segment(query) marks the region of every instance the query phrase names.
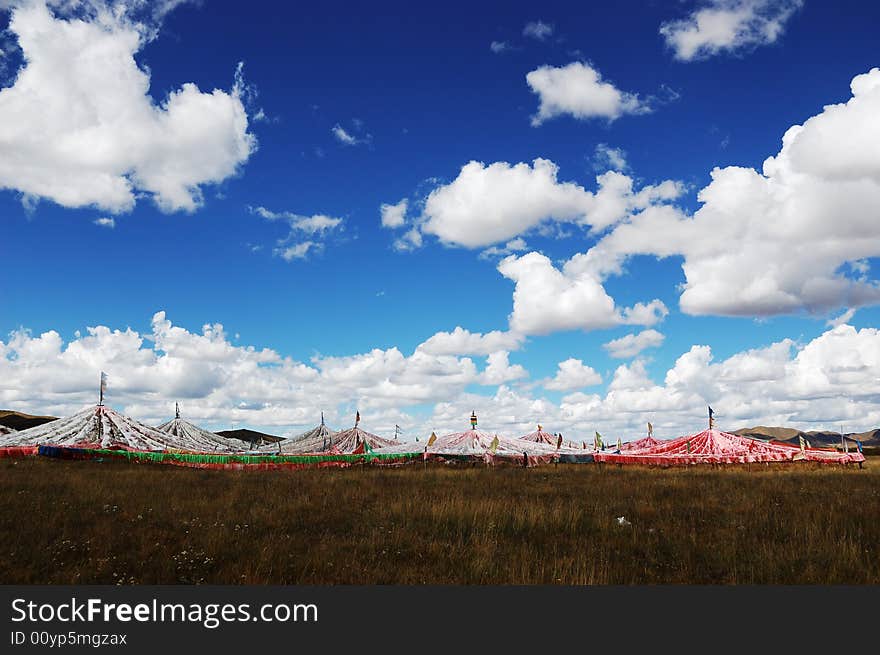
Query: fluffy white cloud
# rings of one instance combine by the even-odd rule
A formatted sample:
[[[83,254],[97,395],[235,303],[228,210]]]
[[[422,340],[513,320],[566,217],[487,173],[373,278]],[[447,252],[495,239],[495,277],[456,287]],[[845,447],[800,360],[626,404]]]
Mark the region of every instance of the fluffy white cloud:
[[[602,380],[601,375],[589,366],[584,364],[581,359],[570,358],[559,363],[556,376],[543,384],[545,389],[559,391],[568,391],[601,384]]]
[[[523,35],[527,37],[542,41],[543,41],[553,35],[554,31],[554,26],[540,20],[528,22],[523,29]]]
[[[646,349],[660,346],[664,340],[664,335],[657,331],[649,328],[638,333],[629,334],[604,344],[603,348],[608,352],[611,357],[618,358],[629,358],[634,357]]]
[[[680,301],[681,310],[691,314],[759,316],[805,311],[819,313],[842,307],[855,307],[880,302],[880,285],[868,276],[867,258],[880,256],[880,154],[880,68],[852,79],[852,97],[845,104],[827,105],[821,113],[786,131],[778,154],[765,160],[762,171],[734,166],[713,169],[711,183],[699,192],[700,209],[691,217],[669,207],[651,207],[616,227],[583,258],[594,269],[606,274],[620,271],[620,262],[632,254],[665,256],[682,255],[685,280]]]
[[[515,380],[527,377],[528,373],[523,366],[517,364],[512,366],[509,362],[509,353],[506,351],[498,351],[489,354],[487,358],[487,365],[480,378],[481,383],[485,385],[497,385],[506,383]]]
[[[452,332],[438,332],[417,347],[417,350],[434,355],[479,355],[486,356],[497,351],[510,351],[519,349],[524,339],[522,335],[511,332],[493,331],[484,334],[471,332],[457,325]]]
[[[139,194],[150,195],[162,211],[193,211],[203,203],[203,185],[218,183],[235,174],[257,146],[254,136],[248,132],[248,117],[241,98],[242,84],[239,72],[231,92],[216,89],[207,94],[190,82],[173,91],[158,104],[149,96],[150,76],[133,58],[158,32],[156,27],[131,20],[126,3],[55,3],[53,10],[40,0],[12,3],[9,31],[15,35],[25,61],[12,86],[0,90],[0,188],[18,191],[30,202],[43,197],[66,207],[94,206],[113,213],[131,211]],[[153,14],[160,17],[176,3],[158,4]],[[75,12],[79,17],[55,15],[62,12]]]
[[[405,198],[395,204],[391,204],[383,203],[380,208],[381,220],[382,227],[394,229],[401,227],[406,223],[406,214],[408,206],[408,200]]]
[[[101,217],[94,220],[93,223],[98,226],[112,229],[115,228],[115,219],[111,217]]]
[[[705,427],[706,405],[712,405],[720,428],[729,430],[756,425],[783,425],[806,429],[839,429],[861,431],[880,425],[880,397],[876,392],[880,378],[880,330],[843,325],[828,331],[803,346],[787,339],[766,347],[742,352],[715,363],[710,346],[698,345],[685,352],[666,373],[662,385],[650,378],[644,361],[638,359],[617,368],[605,394],[577,392],[566,395],[559,404],[501,386],[491,398],[467,392],[436,405],[427,425],[439,431],[464,429],[470,410],[475,407],[483,429],[514,435],[526,434],[539,422],[550,432],[562,432],[567,440],[590,441],[594,430],[598,430],[609,440],[628,440],[643,437],[646,422],[653,422],[657,436],[668,437],[697,432]]]
[[[97,400],[98,375],[103,370],[109,374],[108,403],[152,424],[168,417],[179,399],[188,419],[219,429],[233,423],[289,433],[316,423],[323,409],[331,426],[347,425],[358,407],[368,428],[389,435],[395,423],[403,426],[409,436],[464,429],[471,410],[476,408],[482,428],[511,435],[526,434],[540,421],[549,432],[563,431],[567,439],[582,440],[597,430],[610,439],[641,437],[646,420],[654,422],[659,436],[673,436],[703,428],[706,405],[711,403],[724,430],[753,425],[789,425],[807,429],[838,428],[857,431],[880,426],[880,329],[839,325],[802,345],[788,339],[715,362],[709,345],[696,345],[680,356],[658,384],[652,380],[642,359],[618,367],[604,394],[574,391],[557,403],[500,385],[492,396],[466,391],[474,385],[526,376],[520,365],[510,365],[506,350],[491,352],[482,373],[471,359],[417,350],[409,357],[394,348],[341,357],[316,356],[308,363],[299,362],[270,349],[240,345],[218,324],[206,324],[197,332],[173,325],[163,312],[157,312],[147,333],[96,326],[66,342],[56,330],[35,336],[22,329],[0,342],[0,407],[37,413],[70,414]],[[560,390],[594,382],[590,369],[576,359],[561,363],[555,380]]]
[[[538,113],[532,117],[532,125],[537,126],[550,119],[562,115],[570,115],[578,119],[603,118],[612,121],[625,114],[643,114],[651,111],[650,105],[639,99],[638,94],[621,91],[611,83],[603,80],[600,72],[587,64],[580,62],[573,62],[563,67],[542,66],[526,74],[527,84],[540,100]]]
[[[665,305],[659,300],[622,309],[617,307],[614,300],[607,294],[599,278],[592,271],[579,269],[576,259],[568,262],[562,270],[557,269],[548,257],[536,252],[531,252],[519,257],[512,255],[499,262],[498,270],[505,277],[514,281],[513,310],[509,318],[511,330],[525,334],[546,334],[554,331],[578,329],[587,330],[601,329],[623,324],[652,325],[661,320],[668,313]]]
[[[573,182],[558,182],[558,166],[551,161],[538,158],[532,164],[497,162],[488,165],[473,160],[462,167],[455,180],[432,190],[426,199],[421,230],[437,236],[445,242],[470,248],[476,248],[509,241],[547,221],[573,222],[599,231],[622,220],[632,212],[678,197],[684,189],[679,183],[668,181],[634,190],[632,178],[613,170],[596,177],[598,190],[594,193]]]
[[[666,22],[661,25],[660,32],[669,47],[673,49],[676,58],[685,61],[704,58],[724,52],[734,52],[776,42],[783,32],[787,22],[797,10],[803,6],[803,0],[704,0],[701,7],[683,19]]]

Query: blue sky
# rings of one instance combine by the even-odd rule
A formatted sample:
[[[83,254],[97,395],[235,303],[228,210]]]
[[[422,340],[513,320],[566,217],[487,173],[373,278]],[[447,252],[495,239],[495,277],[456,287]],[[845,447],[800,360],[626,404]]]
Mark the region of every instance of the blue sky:
[[[241,101],[254,149],[230,161],[219,182],[204,173],[196,208],[159,207],[131,170],[154,168],[151,159],[138,160],[119,175],[133,181],[135,199],[126,207],[95,194],[63,199],[51,184],[1,170],[0,340],[6,339],[4,405],[26,410],[63,412],[89,401],[91,389],[78,390],[79,372],[61,389],[24,389],[37,367],[66,376],[73,366],[123,369],[127,360],[109,349],[71,365],[63,350],[94,325],[150,336],[154,312],[196,336],[205,324],[222,324],[230,348],[266,349],[321,371],[319,380],[274,379],[273,384],[298,386],[287,400],[279,389],[262,413],[233,410],[256,402],[221,372],[188,390],[195,417],[217,428],[233,422],[286,432],[307,426],[320,408],[342,423],[357,405],[378,432],[402,424],[416,434],[437,425],[455,427],[452,417],[479,396],[498,429],[514,432],[534,420],[554,421],[567,430],[603,429],[632,434],[649,414],[673,433],[700,426],[705,402],[728,409],[729,429],[764,420],[814,427],[815,416],[865,430],[880,418],[876,397],[854,397],[849,389],[782,394],[772,409],[759,405],[768,385],[798,386],[793,379],[761,378],[748,393],[735,373],[707,368],[739,395],[700,388],[670,390],[666,375],[694,345],[710,346],[714,363],[791,338],[790,375],[836,380],[829,371],[796,367],[798,352],[831,330],[826,321],[855,308],[845,322],[863,348],[860,390],[880,380],[873,362],[878,314],[870,270],[880,252],[857,248],[829,254],[830,275],[864,279],[866,288],[838,300],[795,294],[791,304],[728,303],[720,311],[705,300],[687,311],[679,304],[683,283],[718,289],[718,280],[686,278],[681,264],[701,258],[682,243],[674,254],[626,251],[620,273],[602,275],[599,283],[618,309],[659,299],[666,312],[646,322],[568,328],[563,320],[514,327],[512,293],[521,286],[497,270],[502,257],[479,255],[518,237],[527,243],[513,258],[540,252],[558,269],[643,212],[667,205],[686,220],[704,205],[696,199],[717,166],[756,169],[780,151],[785,130],[852,98],[850,82],[880,64],[875,30],[880,9],[867,3],[775,2],[770,1],[567,3],[447,3],[441,8],[402,3],[300,6],[210,1],[178,5],[147,19],[133,10],[108,27],[105,3],[49,7],[54,26],[80,19],[113,35],[132,28],[142,36],[136,62],[149,79],[149,99],[155,108],[188,82]],[[426,212],[427,195],[455,185],[463,166],[472,161],[530,166],[537,157],[555,163],[557,179],[596,192],[596,176],[614,168],[601,149],[619,154],[635,191],[669,180],[675,196],[630,209],[609,225],[590,230],[595,221],[534,215],[530,228],[472,247],[448,238],[443,217],[481,231],[480,214],[450,203]],[[395,347],[406,357],[433,335],[460,327],[472,333],[519,332],[518,345],[501,349],[527,374],[500,376],[517,401],[501,401],[497,384],[483,384],[472,375],[395,403],[373,395],[369,381],[337,387],[314,358],[349,358]],[[526,75],[545,66],[559,71],[576,62],[634,100],[637,109],[615,116],[561,111],[533,126],[543,96],[527,83]],[[25,158],[37,170],[59,159],[57,150],[30,153],[31,136],[50,127],[25,113],[0,135],[0,158]],[[121,406],[150,420],[163,416],[162,384],[145,389],[128,374],[111,370]],[[22,70],[50,54],[35,45],[34,62],[24,62],[16,29],[7,29],[3,41],[3,93],[14,91]],[[79,81],[71,68],[71,90],[54,78],[33,82],[75,113],[80,92],[99,104],[108,87]],[[600,375],[601,384],[547,389],[539,382],[555,376],[560,362],[574,358]],[[662,344],[627,357],[611,358],[604,343],[649,329],[662,333]],[[814,218],[868,244],[878,237],[862,217],[826,212]],[[64,343],[57,352],[25,355],[9,345],[24,328],[31,339],[55,330]],[[620,367],[643,367],[646,376],[627,401],[607,397]],[[705,40],[704,50],[690,57],[661,33],[661,26],[688,20],[675,29]],[[377,368],[375,382],[432,387],[431,365],[417,375]],[[701,10],[739,29],[732,41],[696,31]],[[340,221],[325,232],[291,234],[291,220],[320,215]],[[73,166],[92,175],[88,130],[74,122],[58,130],[82,130]],[[382,227],[380,205],[409,201],[405,228]],[[187,123],[162,158],[162,170],[177,169],[177,148],[201,149],[201,142],[179,145],[196,126]],[[724,225],[753,221],[763,204],[724,214]],[[783,259],[813,243],[787,239],[783,232],[775,252]],[[280,251],[307,240],[322,244],[287,262]],[[125,160],[125,136],[142,128],[134,121],[110,139]],[[422,245],[404,251],[399,240],[407,229],[421,230]],[[810,266],[805,264],[781,277],[799,290]],[[480,375],[488,353],[462,352],[437,355],[472,359]],[[218,130],[198,138],[222,141],[235,136],[232,126],[218,122]],[[180,358],[190,379],[200,379],[200,357]],[[14,2],[3,13],[3,27],[16,12],[27,18],[30,4]],[[759,273],[736,260],[744,287]],[[719,231],[726,250],[752,247]],[[842,177],[801,166],[834,186]],[[574,317],[597,313],[588,303],[571,309]],[[204,166],[190,151],[179,166]],[[114,228],[94,224],[100,218],[113,218]],[[256,208],[289,218],[265,219]],[[598,406],[571,395],[595,395]],[[869,129],[865,149],[877,149]],[[244,79],[234,88],[238,63]]]

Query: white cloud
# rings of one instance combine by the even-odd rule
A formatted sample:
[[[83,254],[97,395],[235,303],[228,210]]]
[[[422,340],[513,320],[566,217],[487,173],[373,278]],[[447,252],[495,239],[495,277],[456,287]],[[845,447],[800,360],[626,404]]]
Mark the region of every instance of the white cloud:
[[[343,145],[352,146],[370,143],[372,140],[372,134],[363,134],[359,136],[343,127],[338,123],[331,128],[332,135]],[[353,119],[354,131],[363,133],[363,122],[358,119]]]
[[[526,242],[523,238],[519,237],[510,241],[509,241],[502,247],[493,246],[483,251],[479,255],[480,259],[490,259],[498,257],[505,257],[508,255],[526,250],[528,246]]]
[[[345,145],[355,145],[359,143],[359,140],[355,137],[347,132],[343,127],[337,124],[331,129],[331,132],[337,140]]]
[[[776,42],[784,31],[785,25],[795,12],[803,6],[803,0],[704,0],[701,7],[695,10],[684,19],[662,23],[660,32],[678,60],[687,61],[701,59],[724,52],[736,52]]]
[[[248,117],[241,98],[242,83],[239,69],[232,90],[204,93],[193,83],[184,84],[157,104],[149,94],[149,70],[139,67],[134,56],[159,33],[156,26],[132,21],[126,10],[138,4],[119,3],[112,12],[104,3],[55,3],[52,10],[40,1],[14,3],[8,30],[15,35],[25,61],[12,86],[0,90],[0,187],[20,192],[28,203],[43,197],[66,207],[93,206],[112,213],[130,211],[141,193],[150,196],[163,211],[194,211],[203,203],[202,186],[221,182],[234,174],[256,148],[255,138],[248,130]],[[153,16],[159,18],[176,4],[165,2],[157,7]],[[62,10],[79,16],[61,17]]]
[[[438,332],[417,347],[417,350],[436,355],[480,355],[485,356],[497,351],[505,351],[518,350],[524,340],[523,336],[512,332],[492,331],[484,334],[471,332],[457,325],[452,332]]]
[[[598,430],[607,437],[630,439],[644,435],[644,422],[652,420],[660,437],[699,431],[704,427],[706,404],[712,404],[723,430],[754,425],[789,425],[806,429],[835,428],[857,431],[880,426],[880,329],[839,325],[802,345],[787,339],[714,362],[710,345],[696,345],[682,354],[656,384],[640,359],[617,368],[604,394],[573,391],[558,403],[501,385],[491,396],[466,391],[475,384],[487,383],[490,368],[498,380],[526,373],[510,363],[504,347],[490,353],[486,369],[481,373],[470,358],[428,352],[421,347],[408,357],[395,348],[339,357],[316,355],[307,365],[270,349],[234,344],[220,324],[207,324],[195,332],[172,324],[163,312],[157,312],[147,332],[96,326],[66,342],[56,330],[36,335],[21,329],[0,342],[0,407],[66,416],[97,400],[98,375],[103,370],[111,376],[107,400],[113,406],[152,424],[169,417],[175,401],[180,400],[187,418],[210,428],[228,428],[231,422],[285,433],[316,424],[323,409],[331,426],[349,425],[355,408],[359,408],[368,428],[388,435],[397,422],[411,435],[464,429],[471,410],[476,408],[482,428],[516,436],[533,430],[536,422],[579,442]],[[592,382],[592,375],[577,359],[561,363],[556,378],[560,388]]]
[[[603,80],[601,74],[590,65],[582,62],[573,62],[563,67],[542,66],[526,74],[526,81],[531,90],[539,96],[540,102],[538,113],[532,117],[532,125],[537,126],[548,120],[561,115],[570,115],[578,119],[603,118],[612,121],[625,114],[641,114],[650,112],[651,108],[647,103],[639,99],[638,94],[621,91],[611,83]]]
[[[271,221],[281,221],[287,223],[289,227],[289,232],[287,236],[277,240],[277,247],[273,249],[273,253],[289,262],[298,259],[306,259],[310,253],[315,253],[324,249],[326,240],[332,232],[343,225],[343,219],[321,214],[306,216],[287,211],[276,212],[261,206],[253,207],[249,205],[248,209],[250,213]]]
[[[115,219],[111,217],[101,217],[94,220],[93,223],[96,225],[112,229],[115,228]]]
[[[611,357],[618,358],[629,358],[634,357],[646,349],[660,346],[664,340],[664,335],[654,329],[649,329],[636,333],[629,334],[604,344],[603,348],[608,352]]]
[[[509,241],[547,221],[573,222],[599,230],[618,222],[634,211],[675,198],[682,193],[683,187],[678,183],[667,181],[635,191],[632,178],[613,170],[596,177],[598,190],[594,193],[573,182],[558,182],[558,166],[549,160],[538,158],[532,164],[497,162],[488,165],[473,160],[462,167],[457,178],[450,183],[433,188],[426,199],[421,228],[423,232],[436,235],[445,242],[470,248],[476,248]]]
[[[601,375],[592,368],[584,364],[581,359],[570,358],[564,361],[559,362],[556,376],[543,384],[545,389],[559,391],[568,391],[601,384],[602,380]]]
[[[623,149],[610,147],[607,143],[598,143],[595,149],[594,160],[594,164],[597,170],[611,170],[623,172],[629,169],[626,157],[626,153]]]
[[[509,318],[511,330],[528,335],[575,329],[588,330],[603,329],[623,324],[650,325],[657,323],[666,315],[667,309],[661,301],[655,299],[647,305],[640,303],[630,308],[619,308],[603,287],[600,279],[591,271],[580,268],[576,260],[569,261],[562,270],[556,269],[550,259],[536,251],[520,256],[511,255],[499,263],[498,270],[505,277],[514,281],[513,310]]]
[[[702,205],[692,217],[668,207],[652,207],[614,228],[583,258],[599,271],[620,272],[620,263],[630,255],[682,256],[685,279],[679,305],[685,313],[742,316],[761,316],[800,312],[824,313],[840,307],[854,308],[880,302],[880,284],[868,278],[865,260],[880,254],[880,153],[880,68],[852,79],[852,98],[844,104],[827,105],[821,113],[786,131],[778,154],[765,160],[762,171],[734,166],[713,169],[711,183],[697,194]]]
[[[274,254],[282,257],[285,261],[290,262],[297,259],[306,259],[310,251],[318,250],[322,249],[323,245],[310,241],[306,241],[285,247],[278,247],[273,250]]]
[[[406,223],[406,214],[408,206],[408,200],[405,198],[395,204],[391,204],[383,203],[380,208],[381,220],[382,227],[394,229],[401,227]]]
[[[856,311],[856,308],[849,308],[840,315],[832,319],[830,319],[825,323],[829,327],[837,327],[841,325],[847,324],[853,317]]]
[[[488,385],[498,385],[529,376],[524,367],[520,365],[511,365],[509,362],[509,353],[506,351],[498,351],[489,354],[487,361],[487,366],[480,378],[481,384]]]
[[[545,23],[540,20],[529,22],[524,26],[523,31],[524,36],[538,40],[542,42],[554,34],[554,26],[551,24]]]
[[[498,54],[502,54],[510,51],[513,49],[511,45],[504,41],[492,41],[490,44],[490,49],[493,53]]]
[[[411,251],[419,248],[422,246],[423,240],[422,235],[417,226],[405,232],[402,236],[395,240],[394,245],[395,250],[403,252]]]

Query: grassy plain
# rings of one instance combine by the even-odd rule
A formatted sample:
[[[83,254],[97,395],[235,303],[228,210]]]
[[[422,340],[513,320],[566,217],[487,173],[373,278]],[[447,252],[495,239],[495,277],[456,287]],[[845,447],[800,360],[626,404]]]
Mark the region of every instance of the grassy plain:
[[[562,465],[534,469],[424,466],[264,472],[208,471],[151,465],[24,458],[0,460],[0,583],[299,584],[765,584],[880,584],[880,462],[870,457],[864,470],[808,464],[744,468],[658,469],[587,465]]]

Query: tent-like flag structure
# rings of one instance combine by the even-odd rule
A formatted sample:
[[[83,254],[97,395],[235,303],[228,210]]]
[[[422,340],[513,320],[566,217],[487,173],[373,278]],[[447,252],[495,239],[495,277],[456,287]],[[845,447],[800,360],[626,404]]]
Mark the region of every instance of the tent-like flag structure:
[[[185,445],[172,436],[127,417],[106,406],[99,405],[88,408],[70,417],[62,418],[0,438],[0,447],[35,446],[43,445],[66,446],[85,448],[120,448],[133,450],[156,451],[171,449],[187,449]]]
[[[558,437],[545,431],[541,425],[539,424],[534,432],[522,436],[521,439],[532,442],[549,444],[555,447],[558,441]]]
[[[374,451],[388,447],[395,447],[401,445],[399,441],[392,439],[383,438],[355,426],[355,427],[336,433],[333,440],[333,447],[342,453],[361,453]],[[411,445],[406,452],[413,452]]]
[[[863,462],[865,457],[860,453],[841,453],[833,449],[803,448],[797,446],[763,441],[720,431],[712,428],[702,432],[669,440],[655,440],[651,437],[629,444],[631,448],[623,448],[619,454],[608,452],[598,452],[594,454],[595,461],[622,464],[641,464],[667,466],[676,465],[760,463],[767,462],[789,462],[803,460],[816,462],[845,464]]]
[[[541,443],[548,444],[554,447],[559,443],[559,435],[556,435],[546,432],[539,423],[535,431],[520,437],[520,439],[536,443]],[[571,441],[567,441],[563,440],[562,446],[571,449],[580,449],[576,444]]]
[[[535,465],[555,461],[563,456],[571,458],[580,457],[584,461],[592,461],[592,453],[587,454],[582,450],[566,448],[556,449],[555,444],[506,437],[482,431],[476,428],[475,416],[471,415],[472,427],[468,430],[439,437],[423,449],[426,459],[438,461],[482,461],[487,463],[504,462],[519,464]],[[415,445],[411,443],[407,443],[375,450],[376,454],[385,454],[411,452]],[[573,459],[561,461],[576,461]]]
[[[0,438],[0,447],[43,446],[61,446],[79,448],[119,449],[141,451],[165,451],[176,450],[194,452],[217,452],[219,442],[208,443],[200,438],[184,435],[175,435],[148,426],[121,414],[104,405],[97,405],[86,409],[72,416],[59,419]],[[221,452],[231,452],[231,448],[224,446]]]
[[[339,452],[336,447],[336,432],[326,426],[323,421],[319,425],[298,435],[283,440],[274,444],[267,444],[259,448],[260,452],[289,454],[331,452]]]
[[[641,439],[634,441],[623,443],[621,446],[621,452],[625,452],[643,449],[653,447],[659,444],[661,442],[651,436],[648,436]]]
[[[174,437],[177,442],[187,444],[189,450],[198,450],[204,452],[239,452],[244,450],[244,443],[238,440],[224,437],[203,429],[179,417],[181,416],[177,407],[175,418],[160,425],[156,428]]]

